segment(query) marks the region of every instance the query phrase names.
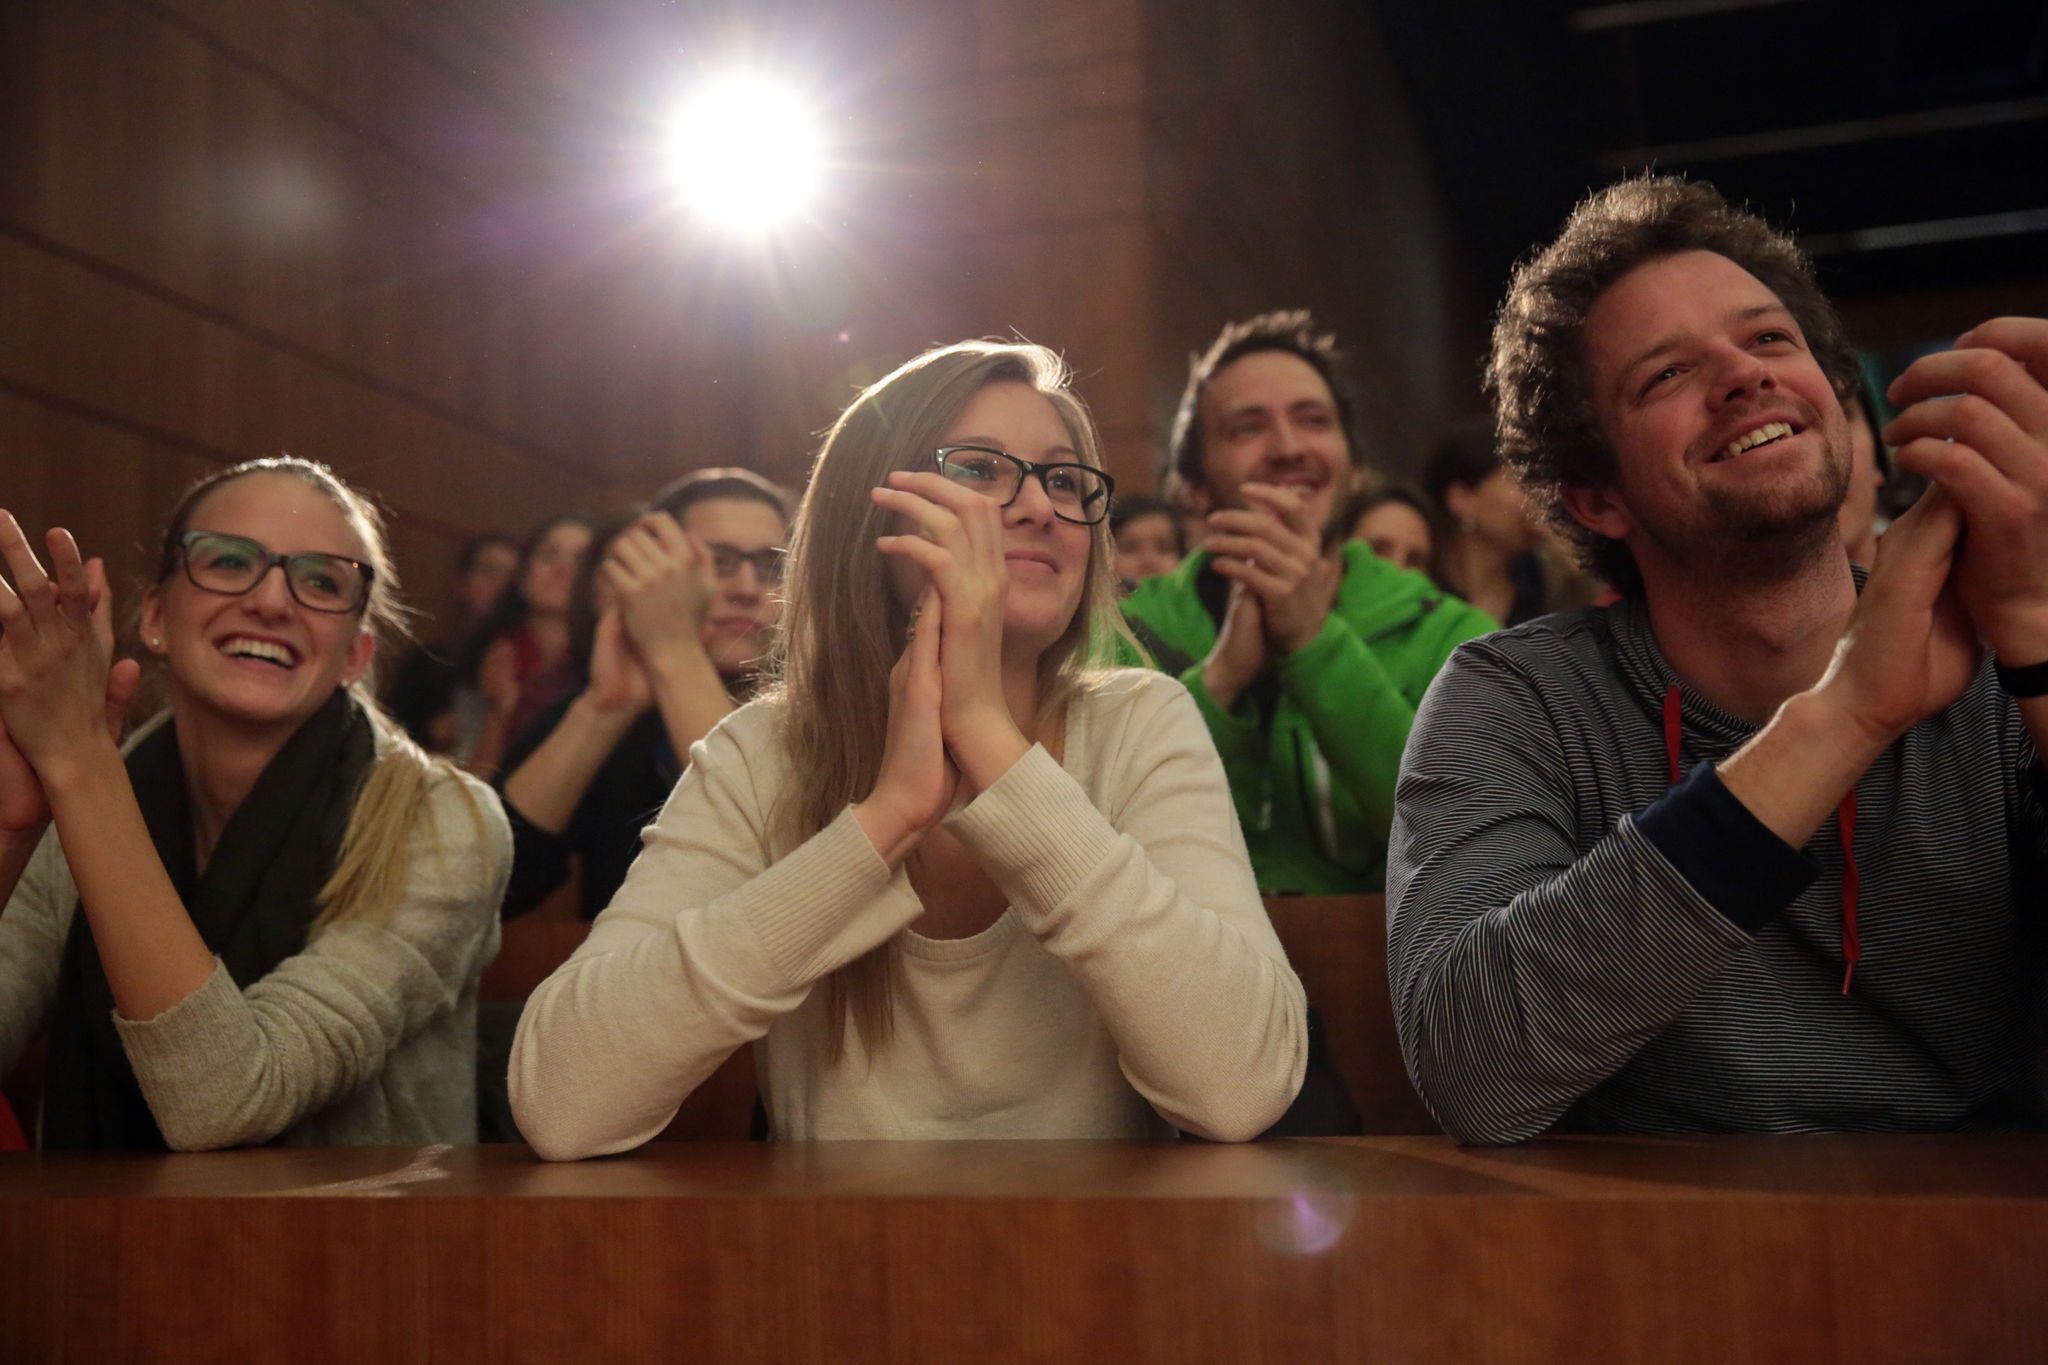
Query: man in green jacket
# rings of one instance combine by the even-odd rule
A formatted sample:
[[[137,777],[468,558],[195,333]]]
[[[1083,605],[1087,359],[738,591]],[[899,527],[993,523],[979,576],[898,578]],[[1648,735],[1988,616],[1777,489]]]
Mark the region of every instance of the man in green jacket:
[[[1362,463],[1354,398],[1331,335],[1319,332],[1307,311],[1269,313],[1227,326],[1192,368],[1171,436],[1174,470],[1208,518],[1208,543],[1171,573],[1142,583],[1125,603],[1126,614],[1160,667],[1181,677],[1203,712],[1225,765],[1260,886],[1268,891],[1328,894],[1381,890],[1396,774],[1417,703],[1455,645],[1495,628],[1492,619],[1349,540],[1325,547],[1325,531]]]

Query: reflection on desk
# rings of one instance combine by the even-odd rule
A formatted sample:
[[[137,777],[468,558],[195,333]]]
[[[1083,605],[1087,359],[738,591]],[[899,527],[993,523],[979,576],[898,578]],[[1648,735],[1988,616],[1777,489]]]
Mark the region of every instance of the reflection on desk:
[[[0,1359],[518,1360],[707,1358],[771,1362],[932,1360],[1218,1361],[2040,1361],[2048,1358],[2048,1139],[2016,1134],[1924,1138],[1574,1138],[1490,1152],[1419,1137],[1253,1144],[975,1143],[658,1144],[628,1157],[552,1166],[515,1147],[284,1150],[155,1157],[17,1154],[0,1158]]]

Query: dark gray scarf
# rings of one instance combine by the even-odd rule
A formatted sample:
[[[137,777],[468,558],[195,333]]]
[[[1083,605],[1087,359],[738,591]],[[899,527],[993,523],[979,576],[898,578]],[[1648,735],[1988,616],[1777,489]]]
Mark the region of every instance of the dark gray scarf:
[[[227,824],[202,876],[198,871],[191,811],[175,722],[167,723],[132,750],[125,763],[156,851],[202,938],[244,989],[304,947],[317,910],[317,894],[332,872],[360,783],[375,757],[372,727],[362,709],[342,688],[274,756]],[[43,1147],[165,1150],[166,1144],[139,1088],[113,1023],[114,1000],[82,905],[74,911],[50,1018],[51,1042],[43,1111]]]

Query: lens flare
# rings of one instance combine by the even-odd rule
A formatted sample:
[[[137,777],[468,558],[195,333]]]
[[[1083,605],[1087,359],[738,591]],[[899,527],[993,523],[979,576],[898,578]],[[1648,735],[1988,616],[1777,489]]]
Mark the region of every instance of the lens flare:
[[[823,179],[825,142],[816,114],[791,85],[758,73],[737,71],[711,81],[687,101],[677,115],[670,138],[670,174],[677,191],[695,214],[716,227],[740,234],[758,234],[792,221],[812,201]]]

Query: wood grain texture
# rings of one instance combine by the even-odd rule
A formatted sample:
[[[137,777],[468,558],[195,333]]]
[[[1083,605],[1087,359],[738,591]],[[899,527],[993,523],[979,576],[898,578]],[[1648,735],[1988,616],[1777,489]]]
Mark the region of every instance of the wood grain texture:
[[[153,1158],[0,1156],[0,1357],[13,1360],[523,1360],[688,1358],[742,1361],[1463,1361],[2038,1362],[2048,1341],[2048,1140],[2017,1135],[1939,1138],[1562,1139],[1502,1152],[1459,1150],[1440,1137],[1299,1141],[1254,1145],[1031,1143],[668,1144],[615,1160],[546,1166],[519,1149],[273,1151]]]

